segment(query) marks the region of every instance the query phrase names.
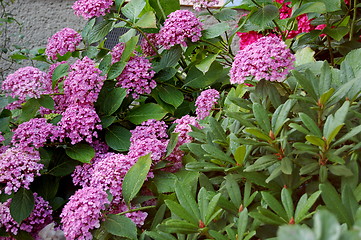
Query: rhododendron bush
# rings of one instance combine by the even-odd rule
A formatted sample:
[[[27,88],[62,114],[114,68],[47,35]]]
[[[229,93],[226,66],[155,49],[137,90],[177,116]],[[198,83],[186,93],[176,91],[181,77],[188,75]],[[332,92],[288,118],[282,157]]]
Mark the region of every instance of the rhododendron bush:
[[[49,37],[48,44],[33,60],[40,61],[44,67],[30,66],[21,68],[6,77],[2,84],[0,126],[0,239],[258,239],[360,239],[361,201],[361,184],[359,180],[361,139],[360,104],[361,84],[359,6],[356,1],[244,0],[240,6],[212,8],[218,1],[192,1],[194,8],[181,9],[178,0],[76,0],[73,5],[74,14],[88,20],[81,33],[66,27]],[[120,27],[129,29],[112,49],[106,48],[105,41],[109,32]],[[208,26],[204,21],[204,15],[218,23]],[[236,28],[229,21],[237,21]]]

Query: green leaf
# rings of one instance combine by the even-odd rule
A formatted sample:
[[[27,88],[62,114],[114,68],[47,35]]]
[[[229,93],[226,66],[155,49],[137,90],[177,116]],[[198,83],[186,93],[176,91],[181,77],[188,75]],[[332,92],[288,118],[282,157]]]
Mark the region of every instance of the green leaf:
[[[341,227],[337,220],[335,216],[329,212],[323,209],[318,211],[317,211],[314,218],[314,230],[316,237],[316,239],[329,240],[336,240],[340,239],[341,231]]]
[[[93,27],[95,23],[96,19],[94,18],[93,18],[88,21],[83,29],[82,34],[81,32],[82,38],[85,42],[87,42],[89,41],[89,34]]]
[[[225,131],[221,125],[222,124],[215,119],[216,118],[210,117],[209,120],[210,127],[211,129],[211,133],[213,137],[213,141],[216,140],[223,143],[228,144],[227,137]]]
[[[328,167],[328,168],[332,174],[336,175],[337,176],[350,177],[354,175],[352,171],[347,167],[344,165],[332,165]]]
[[[101,118],[100,116],[101,122],[101,124],[103,129],[107,128],[114,123],[117,117],[115,116],[102,116]]]
[[[172,86],[165,85],[163,86],[159,86],[158,88],[159,94],[158,94],[161,99],[165,102],[175,107],[176,108],[180,106],[183,103],[184,97],[181,91]]]
[[[49,96],[45,95],[42,95],[41,97],[37,99],[40,105],[41,106],[51,110],[54,110],[54,103],[55,105],[53,98]]]
[[[301,113],[299,114],[301,119],[304,124],[309,130],[312,134],[320,138],[322,137],[322,135],[321,131],[317,125],[308,115],[304,113]]]
[[[248,210],[249,209],[245,208],[241,211],[243,212],[238,213],[237,228],[237,235],[240,236],[244,236],[245,233],[247,228],[248,222]]]
[[[292,220],[290,219],[294,217],[294,208],[293,201],[290,190],[285,188],[283,188],[281,192],[281,198],[282,204],[287,214],[288,220]]]
[[[71,158],[75,160],[77,160],[83,163],[90,163],[91,159],[93,159],[95,155],[95,151],[93,147],[92,147],[88,144],[83,143],[79,143],[77,144],[72,146],[65,149],[67,155]]]
[[[127,119],[133,123],[138,125],[147,120],[152,119],[161,120],[167,113],[160,105],[153,103],[148,103],[137,107],[133,108],[129,113],[126,118]]]
[[[142,28],[157,28],[156,23],[156,17],[153,11],[148,11],[139,19],[135,25],[136,26]]]
[[[321,0],[325,5],[327,12],[332,12],[336,11],[341,10],[341,0]]]
[[[170,219],[168,220],[167,220],[163,223],[157,226],[157,229],[160,231],[167,233],[171,233],[188,234],[197,233],[198,231],[198,226],[184,221],[182,220],[174,219]]]
[[[115,0],[115,5],[117,12],[120,12],[120,10],[122,6],[125,1],[126,0]]]
[[[295,56],[296,59],[295,66],[298,66],[304,64],[311,63],[315,62],[314,56],[315,52],[310,47],[306,47],[301,49],[300,49],[296,51]]]
[[[125,67],[128,64],[125,62],[120,61],[115,63],[109,68],[109,69],[107,77],[107,79],[114,79],[118,77],[123,71]]]
[[[268,114],[266,110],[262,105],[258,103],[254,103],[253,106],[253,112],[257,121],[259,126],[268,134],[271,129],[271,125],[269,119]]]
[[[262,198],[267,204],[275,213],[286,221],[290,219],[287,218],[287,214],[285,210],[278,200],[272,195],[268,192],[261,192]]]
[[[279,12],[278,8],[274,5],[272,4],[268,4],[270,5],[265,5],[265,6],[259,9],[254,13],[253,13],[249,19],[250,22],[263,28],[267,27],[272,21],[273,20],[279,16]]]
[[[240,206],[242,203],[242,197],[240,189],[240,187],[235,179],[234,175],[232,174],[230,174],[225,177],[226,180],[225,184],[227,191],[227,192],[232,203],[236,206]]]
[[[234,161],[234,160],[220,149],[213,145],[209,144],[202,144],[202,149],[206,151],[211,157],[216,159],[228,162],[232,164],[236,163]]]
[[[324,147],[326,143],[320,138],[316,136],[312,135],[308,135],[305,137],[307,141],[316,146],[323,147]]]
[[[318,191],[314,193],[307,199],[307,194],[302,195],[297,205],[295,212],[295,222],[298,223],[299,223],[308,216],[308,212],[314,204],[321,194],[321,191]]]
[[[333,146],[336,146],[348,140],[361,132],[361,125],[358,126],[353,128],[352,127],[351,131],[349,131],[333,144]]]
[[[293,163],[291,159],[287,157],[283,157],[285,158],[282,158],[281,163],[281,170],[284,174],[291,175],[292,173],[293,167]]]
[[[146,1],[142,0],[132,0],[120,9],[124,16],[125,16],[129,19],[130,19],[134,24],[139,15],[142,11],[146,4]]]
[[[244,161],[245,161],[246,153],[247,153],[246,151],[247,149],[245,145],[243,145],[239,146],[236,150],[234,155],[234,159],[235,159],[238,165],[243,165]]]
[[[225,8],[220,11],[214,14],[214,17],[219,20],[221,21],[225,21],[236,20],[238,16],[238,14],[237,10],[226,8]]]
[[[105,140],[108,146],[117,151],[121,152],[126,151],[129,149],[130,145],[130,140],[131,134],[129,130],[120,126],[116,125],[112,125],[112,126],[106,129],[105,136]]]
[[[205,225],[207,226],[219,213],[219,211],[217,211],[215,212],[218,202],[221,196],[221,193],[219,193],[214,196],[213,197],[210,202],[209,201],[207,213],[205,217]]]
[[[169,67],[174,67],[177,65],[180,58],[182,54],[182,48],[178,46],[175,46],[168,50],[165,50],[162,54],[162,58],[159,63],[159,64],[155,69],[156,73],[157,72],[162,69]]]
[[[219,63],[216,61],[214,61],[209,69],[209,71],[205,74],[202,72],[197,68],[195,66],[191,67],[185,80],[185,82],[186,82],[184,86],[186,86],[194,88],[203,88],[211,86],[216,81],[221,79],[223,82],[227,75],[229,70],[225,68]]]
[[[68,175],[73,172],[75,168],[79,163],[78,161],[69,160],[65,160],[54,167],[48,171],[48,174],[55,176],[64,176]]]
[[[103,88],[100,93],[97,102],[98,107],[99,105],[99,111],[103,113],[108,116],[111,115],[116,112],[121,105],[123,101],[127,94],[125,89],[121,88],[117,87],[119,88],[106,89],[108,88]]]
[[[265,134],[258,128],[249,128],[251,127],[244,129],[244,132],[251,134],[255,136],[260,139],[264,140],[268,142],[272,141],[272,140],[269,136]]]
[[[34,208],[34,197],[32,192],[23,188],[20,188],[15,194],[13,198],[12,199],[10,206],[10,213],[12,218],[18,223],[20,223],[25,219],[30,216],[30,215]]]
[[[246,172],[261,171],[265,170],[266,169],[279,161],[275,155],[266,155],[259,158],[251,165],[245,168],[247,169],[243,170]]]
[[[200,63],[195,65],[197,68],[205,74],[207,72],[208,72],[211,65],[216,59],[218,55],[219,54],[214,54],[210,55],[203,59],[202,60]]]
[[[102,74],[108,74],[108,72],[111,66],[112,56],[109,54],[105,56],[100,63],[98,68],[104,73]]]
[[[315,86],[315,83],[310,79],[299,72],[294,70],[292,70],[292,73],[293,75],[301,86],[305,89],[307,93],[311,95],[312,98],[316,101],[318,100],[318,96],[317,96],[316,92],[318,92]],[[306,70],[306,74],[308,71],[310,70]]]
[[[289,112],[295,103],[295,101],[288,99],[285,103],[280,105],[276,110],[272,117],[272,130],[275,136],[276,137],[277,137],[283,126],[287,121],[288,119],[287,117]]]
[[[61,64],[54,69],[52,76],[52,89],[54,89],[58,82],[60,78],[61,78],[67,75],[69,68],[70,67],[68,63],[63,63],[65,64]]]
[[[108,232],[114,235],[127,238],[128,239],[137,239],[137,229],[135,223],[129,218],[123,215],[118,215],[110,214],[106,216],[106,219],[102,224],[106,230]]]
[[[88,38],[89,38],[88,40],[90,44],[97,42],[100,40],[104,39],[109,32],[110,32],[113,27],[114,23],[113,21],[101,21],[101,22],[93,27],[89,33]]]
[[[179,204],[171,200],[165,200],[165,203],[170,210],[171,210],[172,214],[174,214],[183,219],[195,225],[197,225],[199,220],[193,215],[187,211],[188,210],[184,208]]]
[[[293,13],[292,17],[296,17],[303,14],[308,13],[319,13],[321,14],[326,12],[326,7],[324,3],[320,2],[309,2],[311,3],[306,3],[304,4]]]
[[[182,206],[190,211],[192,215],[196,217],[197,219],[201,219],[200,216],[200,212],[198,208],[198,206],[192,194],[191,193],[189,186],[185,186],[185,184],[179,181],[177,183],[176,181],[175,189],[177,197],[179,202]]]
[[[169,14],[175,11],[180,9],[180,1],[178,0],[149,0],[149,2],[152,8],[156,11],[156,15],[160,18],[165,20]]]
[[[137,162],[132,166],[125,176],[123,181],[122,188],[122,192],[124,200],[126,203],[130,203],[130,202],[137,194],[143,185],[143,184],[147,177],[147,175],[150,169],[151,163],[152,162],[150,154],[148,154],[148,155],[140,157],[139,158]]]
[[[167,146],[167,152],[165,157],[167,157],[172,153],[176,146],[178,142],[178,138],[179,134],[180,133],[172,132],[170,138],[170,139]]]
[[[290,238],[290,236],[292,236],[292,240],[316,240],[315,234],[314,233],[310,228],[305,225],[282,225],[284,226],[280,226],[277,233],[277,239],[280,240],[289,240]]]
[[[223,23],[219,23],[212,25],[210,27],[202,31],[202,36],[206,39],[211,39],[219,36],[225,32],[226,31],[230,29],[230,26],[225,22],[221,22]]]
[[[334,28],[326,27],[323,31],[324,34],[326,34],[331,37],[337,41],[339,41],[345,36],[349,33],[349,28],[344,26],[339,26],[341,27]]]
[[[20,116],[19,119],[21,122],[25,122],[28,121],[35,116],[40,107],[39,101],[37,99],[31,98],[33,99],[29,99],[22,107],[22,111]]]
[[[253,218],[258,220],[263,223],[275,225],[282,225],[286,223],[284,220],[272,212],[266,209],[260,208],[261,207],[257,208],[258,212],[250,212],[249,215],[250,216]]]
[[[139,41],[139,36],[135,34],[138,32],[134,29],[131,29],[124,34],[119,38],[119,42],[125,42],[125,47],[122,54],[120,62],[127,62],[132,54],[134,53],[135,48],[137,45]]]

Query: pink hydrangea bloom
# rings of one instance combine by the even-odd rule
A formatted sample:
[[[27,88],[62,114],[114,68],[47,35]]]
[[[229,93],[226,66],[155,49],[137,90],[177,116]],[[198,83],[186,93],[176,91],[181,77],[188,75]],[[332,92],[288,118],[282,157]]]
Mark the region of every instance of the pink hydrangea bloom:
[[[156,88],[156,83],[153,79],[155,72],[151,68],[151,64],[147,58],[141,57],[135,56],[137,57],[131,57],[123,71],[117,79],[117,86],[127,89],[127,94],[132,94],[133,98],[139,98],[139,95],[144,94],[150,94],[152,89]]]
[[[246,46],[254,42],[255,42],[262,37],[263,37],[263,35],[259,33],[254,31],[249,31],[251,32],[244,32],[246,33],[241,32],[237,32],[237,34],[240,38],[239,43],[240,50],[244,49]]]
[[[141,211],[134,211],[136,212],[127,213],[124,215],[133,221],[138,227],[140,227],[144,225],[144,222],[148,214],[148,213]],[[123,212],[129,211],[129,209],[127,205],[123,202],[113,208],[112,212],[111,210],[111,214],[117,214]],[[138,207],[134,206],[131,206],[131,209],[135,209]]]
[[[100,222],[102,218],[102,211],[106,209],[106,204],[110,204],[107,198],[107,193],[102,190],[98,188],[86,187],[77,191],[76,191],[74,195],[70,197],[69,201],[64,207],[60,216],[63,229],[66,239],[91,240],[92,238],[91,230],[95,229],[100,227]]]
[[[156,52],[145,38],[143,38],[141,44],[142,51],[145,56],[153,56],[157,54],[157,52]],[[158,34],[156,33],[150,33],[146,35],[151,44],[156,48],[158,47],[158,42],[157,44],[158,38]]]
[[[149,138],[156,138],[161,140],[165,140],[168,138],[167,131],[167,126],[164,121],[159,121],[154,119],[150,119],[146,121],[141,123],[141,125],[137,126],[134,130],[130,130],[130,131],[132,135],[130,141],[133,143],[138,140],[141,140]]]
[[[2,88],[7,94],[7,96],[11,96],[13,98],[18,98],[18,100],[8,105],[7,108],[12,109],[19,107],[24,101],[25,103],[26,98],[39,98],[41,94],[47,93],[46,90],[51,83],[45,79],[46,74],[45,73],[36,68],[28,66],[28,67],[21,68],[16,71],[12,74],[9,74],[2,84]]]
[[[29,189],[30,183],[34,181],[34,176],[40,176],[39,171],[43,168],[43,164],[38,163],[40,160],[40,156],[39,152],[35,151],[25,151],[24,149],[16,147],[8,148],[5,152],[0,155],[0,183],[5,184],[4,192],[9,195],[13,192],[17,192],[19,188]]]
[[[77,16],[81,16],[85,19],[89,19],[93,17],[96,17],[103,16],[110,11],[111,6],[112,6],[114,1],[112,0],[77,0],[73,5],[72,7],[74,11],[74,12]]]
[[[112,204],[119,204],[122,199],[122,184],[124,177],[128,171],[134,164],[134,160],[125,155],[122,154],[108,153],[102,160],[98,161],[94,164],[93,169],[92,176],[90,182],[90,186],[102,189],[105,191],[109,190],[113,197]]]
[[[34,193],[34,208],[31,213],[30,216],[22,221],[21,224],[17,223],[12,217],[10,213],[10,206],[12,199],[8,199],[5,203],[0,203],[0,226],[3,225],[8,233],[15,235],[17,235],[19,230],[25,231],[31,234],[35,238],[33,239],[38,239],[37,236],[38,233],[41,229],[52,221],[52,211],[51,207],[47,201],[46,201],[36,193]]]
[[[71,139],[71,144],[75,144],[83,140],[87,141],[88,143],[92,143],[93,137],[97,138],[98,136],[96,130],[100,130],[103,128],[100,124],[100,119],[95,110],[92,106],[73,105],[68,107],[64,113],[61,120],[58,124],[62,129],[62,136],[67,137]]]
[[[48,39],[48,43],[46,49],[46,54],[50,59],[55,60],[58,58],[57,53],[61,56],[65,55],[68,52],[74,52],[79,44],[82,40],[82,38],[80,34],[74,30],[70,28],[64,28],[56,33],[51,37]]]
[[[94,103],[97,99],[100,91],[103,85],[106,78],[105,76],[101,76],[102,71],[95,67],[95,62],[87,57],[84,58],[75,62],[71,67],[72,70],[69,74],[64,81],[64,93],[66,97],[69,104],[90,104]]]
[[[110,53],[112,57],[111,65],[112,64],[113,64],[120,61],[121,60],[122,54],[125,48],[125,43],[121,42],[121,43],[116,44],[113,48]]]
[[[31,150],[33,147],[38,148],[43,147],[47,140],[54,141],[59,138],[60,134],[59,128],[50,123],[47,123],[47,120],[44,118],[34,118],[25,123],[20,124],[17,129],[14,130],[14,134],[11,141],[13,145],[26,149]]]
[[[220,95],[218,91],[214,89],[207,89],[209,90],[202,91],[200,95],[196,100],[195,104],[197,108],[196,109],[197,119],[199,119],[201,120],[209,116],[210,112],[211,111],[213,106],[216,104],[218,99],[219,99]]]
[[[282,40],[276,37],[263,37],[256,42],[253,43],[238,52],[232,65],[230,72],[230,81],[232,84],[237,83],[242,84],[246,79],[246,77],[254,77],[254,79],[258,81],[262,79],[270,81],[283,81],[286,77],[291,69],[293,69],[295,58]]]
[[[303,14],[297,17],[296,16],[297,24],[298,29],[296,30],[289,31],[287,34],[287,38],[291,39],[292,38],[293,38],[299,34],[302,33],[306,33],[311,31],[315,29],[315,26],[311,25],[311,20],[309,20],[307,15],[305,14]]]
[[[201,11],[199,10],[203,9],[215,6],[215,5],[219,4],[219,0],[192,0],[191,2],[193,3],[193,8],[197,11]]]
[[[190,124],[191,125],[200,128],[200,126],[195,117],[192,117],[188,115],[186,115],[181,118],[174,121],[174,123],[178,123],[177,124],[173,132],[178,133],[179,133],[178,137],[178,141],[176,146],[172,153],[167,157],[167,160],[171,162],[174,165],[167,169],[168,170],[172,172],[178,171],[182,166],[182,159],[184,155],[183,151],[178,148],[183,144],[191,142],[193,138],[187,134],[192,131]]]
[[[285,19],[291,17],[292,13],[292,8],[290,6],[291,2],[284,2],[284,0],[275,0],[273,1],[281,4],[281,8],[279,10],[280,15],[280,19]]]
[[[168,15],[168,17],[164,23],[164,25],[161,29],[158,36],[158,44],[162,46],[166,49],[168,49],[175,45],[180,44],[185,47],[187,45],[186,41],[190,39],[193,43],[200,39],[203,25],[197,17],[191,12],[187,10],[178,10]]]

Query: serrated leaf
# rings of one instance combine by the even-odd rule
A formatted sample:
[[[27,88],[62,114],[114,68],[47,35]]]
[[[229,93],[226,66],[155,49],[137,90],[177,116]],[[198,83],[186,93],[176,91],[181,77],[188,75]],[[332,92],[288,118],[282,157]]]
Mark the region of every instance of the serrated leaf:
[[[114,24],[114,22],[112,21],[101,21],[100,23],[95,25],[90,31],[88,35],[88,40],[90,44],[97,42],[100,40],[104,39],[106,36],[111,30]]]
[[[272,4],[268,4],[261,8],[260,8],[254,13],[250,16],[249,21],[254,24],[262,27],[266,27],[279,15],[279,11],[277,7],[276,6]]]
[[[230,29],[230,26],[225,22],[221,22],[223,23],[218,23],[213,25],[205,30],[202,31],[202,36],[206,39],[211,39],[219,36],[222,34],[226,31]]]
[[[136,23],[135,26],[142,28],[156,28],[156,18],[155,14],[151,11],[147,11]]]
[[[134,24],[139,15],[142,11],[146,4],[147,3],[143,0],[130,0],[125,6],[121,8],[121,12],[129,19],[130,19]]]

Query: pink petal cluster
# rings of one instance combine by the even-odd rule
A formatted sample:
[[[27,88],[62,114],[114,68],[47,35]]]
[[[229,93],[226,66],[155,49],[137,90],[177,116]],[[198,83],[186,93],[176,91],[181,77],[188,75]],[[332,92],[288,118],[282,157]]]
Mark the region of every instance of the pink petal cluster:
[[[69,104],[93,104],[97,99],[100,91],[103,85],[106,78],[105,76],[101,76],[102,71],[95,67],[95,62],[87,57],[82,58],[84,59],[80,59],[70,66],[72,70],[69,74],[64,81],[64,93],[66,97]]]
[[[218,99],[219,99],[220,95],[218,91],[214,89],[207,89],[209,90],[202,91],[200,95],[196,100],[195,104],[197,108],[196,109],[197,119],[202,120],[209,116],[210,112],[215,104],[216,104]]]
[[[157,44],[158,38],[158,34],[156,33],[150,33],[146,35],[148,36],[147,37],[149,41],[149,43],[144,37],[142,40],[141,45],[142,51],[145,56],[153,56],[157,54],[157,53],[150,44],[151,43],[156,49],[158,46],[158,42]]]
[[[255,42],[262,37],[263,37],[263,35],[257,32],[253,31],[248,31],[250,32],[244,32],[246,33],[241,32],[237,32],[237,34],[240,38],[239,43],[240,50],[244,49],[246,46],[254,42]]]
[[[51,37],[48,39],[48,43],[46,49],[46,54],[50,59],[55,60],[58,58],[57,53],[61,56],[65,55],[68,52],[74,52],[79,44],[82,40],[82,38],[80,34],[74,30],[70,28],[64,28],[56,33]]]
[[[201,11],[199,10],[203,9],[215,6],[215,5],[219,4],[219,0],[192,0],[191,2],[193,3],[193,8],[197,11]]]
[[[45,73],[36,68],[28,66],[28,67],[21,68],[16,71],[13,74],[9,74],[3,82],[2,84],[2,88],[7,94],[7,96],[11,96],[13,98],[18,98],[18,100],[8,105],[7,108],[12,109],[19,107],[24,101],[25,103],[26,98],[39,98],[41,94],[46,93],[45,90],[49,88],[48,86],[51,85],[51,82],[47,81]]]
[[[95,110],[93,106],[71,105],[66,110],[63,114],[61,121],[57,124],[62,128],[62,136],[70,138],[71,144],[75,144],[83,140],[87,141],[88,143],[92,143],[94,137],[98,137],[96,130],[100,130],[103,128],[100,124],[100,119]]]
[[[72,7],[76,16],[81,16],[85,19],[89,19],[93,17],[96,17],[103,16],[110,11],[111,6],[112,6],[114,1],[112,0],[77,0],[73,5]]]
[[[60,131],[58,127],[52,124],[48,123],[45,118],[33,118],[27,122],[21,123],[18,128],[14,130],[14,134],[11,143],[15,146],[20,147],[31,151],[32,147],[38,148],[43,147],[47,140],[54,141],[60,137]]]
[[[8,148],[4,153],[0,154],[0,183],[5,185],[4,192],[9,195],[13,192],[17,192],[19,188],[29,189],[30,183],[34,181],[35,176],[40,176],[39,171],[43,168],[43,164],[38,163],[40,160],[40,153],[34,150],[32,151],[27,151],[21,148],[14,147],[12,148]]]
[[[190,40],[194,43],[200,39],[203,25],[197,17],[191,12],[187,10],[178,10],[168,15],[168,18],[165,20],[164,25],[161,29],[158,35],[159,39],[158,40],[158,44],[162,46],[166,49],[168,49],[175,45],[180,44],[185,47],[187,46],[186,40]]]
[[[143,140],[149,138],[156,138],[163,141],[167,139],[168,138],[167,129],[167,125],[162,121],[158,121],[154,119],[150,119],[142,123],[133,130],[130,131],[132,134],[130,141],[134,144],[135,142],[139,140]]]
[[[245,47],[244,49],[239,51],[235,58],[230,71],[230,81],[232,84],[237,83],[242,84],[246,79],[246,77],[254,77],[254,79],[258,81],[262,79],[270,81],[277,81],[279,82],[284,80],[293,66],[295,58],[282,40],[277,37],[268,36],[261,38],[257,41]]]
[[[112,57],[111,65],[112,64],[113,64],[120,61],[121,60],[122,54],[125,48],[125,43],[121,42],[121,43],[116,44],[113,48],[110,53]]]
[[[281,8],[279,9],[280,19],[285,19],[291,17],[292,13],[292,8],[290,6],[291,2],[284,2],[284,0],[275,0],[273,1],[281,4]]]
[[[90,240],[92,239],[92,235],[90,231],[93,229],[99,228],[102,215],[101,211],[106,209],[106,204],[110,204],[107,198],[107,193],[100,189],[91,187],[85,187],[75,192],[75,194],[71,196],[68,203],[64,207],[60,216],[63,229],[66,239]]]
[[[130,219],[139,227],[143,226],[145,220],[148,215],[148,213],[141,211],[134,211],[136,212],[127,213],[124,215]],[[111,213],[113,214],[117,214],[123,212],[129,211],[130,210],[127,205],[123,202],[117,206],[116,207]],[[131,209],[135,209],[138,207],[132,206]]]
[[[177,124],[173,132],[178,133],[179,133],[178,137],[178,141],[175,148],[172,153],[168,156],[166,160],[171,162],[174,165],[168,169],[169,171],[174,172],[179,170],[182,166],[182,159],[184,155],[184,153],[179,147],[184,144],[190,142],[194,139],[192,137],[188,135],[188,133],[193,131],[192,130],[190,125],[200,128],[200,126],[196,118],[188,115],[186,115],[181,118],[174,121],[174,123],[178,123]]]
[[[52,212],[53,212],[49,203],[36,193],[34,193],[34,208],[31,213],[30,216],[22,221],[21,224],[17,223],[12,217],[10,213],[10,206],[12,199],[8,199],[5,203],[0,203],[0,227],[2,224],[5,228],[6,232],[10,233],[17,236],[19,230],[25,231],[31,234],[34,238],[38,240],[37,235],[40,230],[52,221]]]
[[[132,94],[133,98],[139,98],[139,95],[144,94],[150,94],[152,89],[156,88],[156,83],[153,79],[155,72],[151,68],[151,64],[147,58],[136,56],[130,58],[126,66],[123,71],[117,79],[117,86],[127,89],[127,94]]]
[[[2,132],[0,130],[0,142],[6,141],[5,140],[4,136],[2,136]]]

